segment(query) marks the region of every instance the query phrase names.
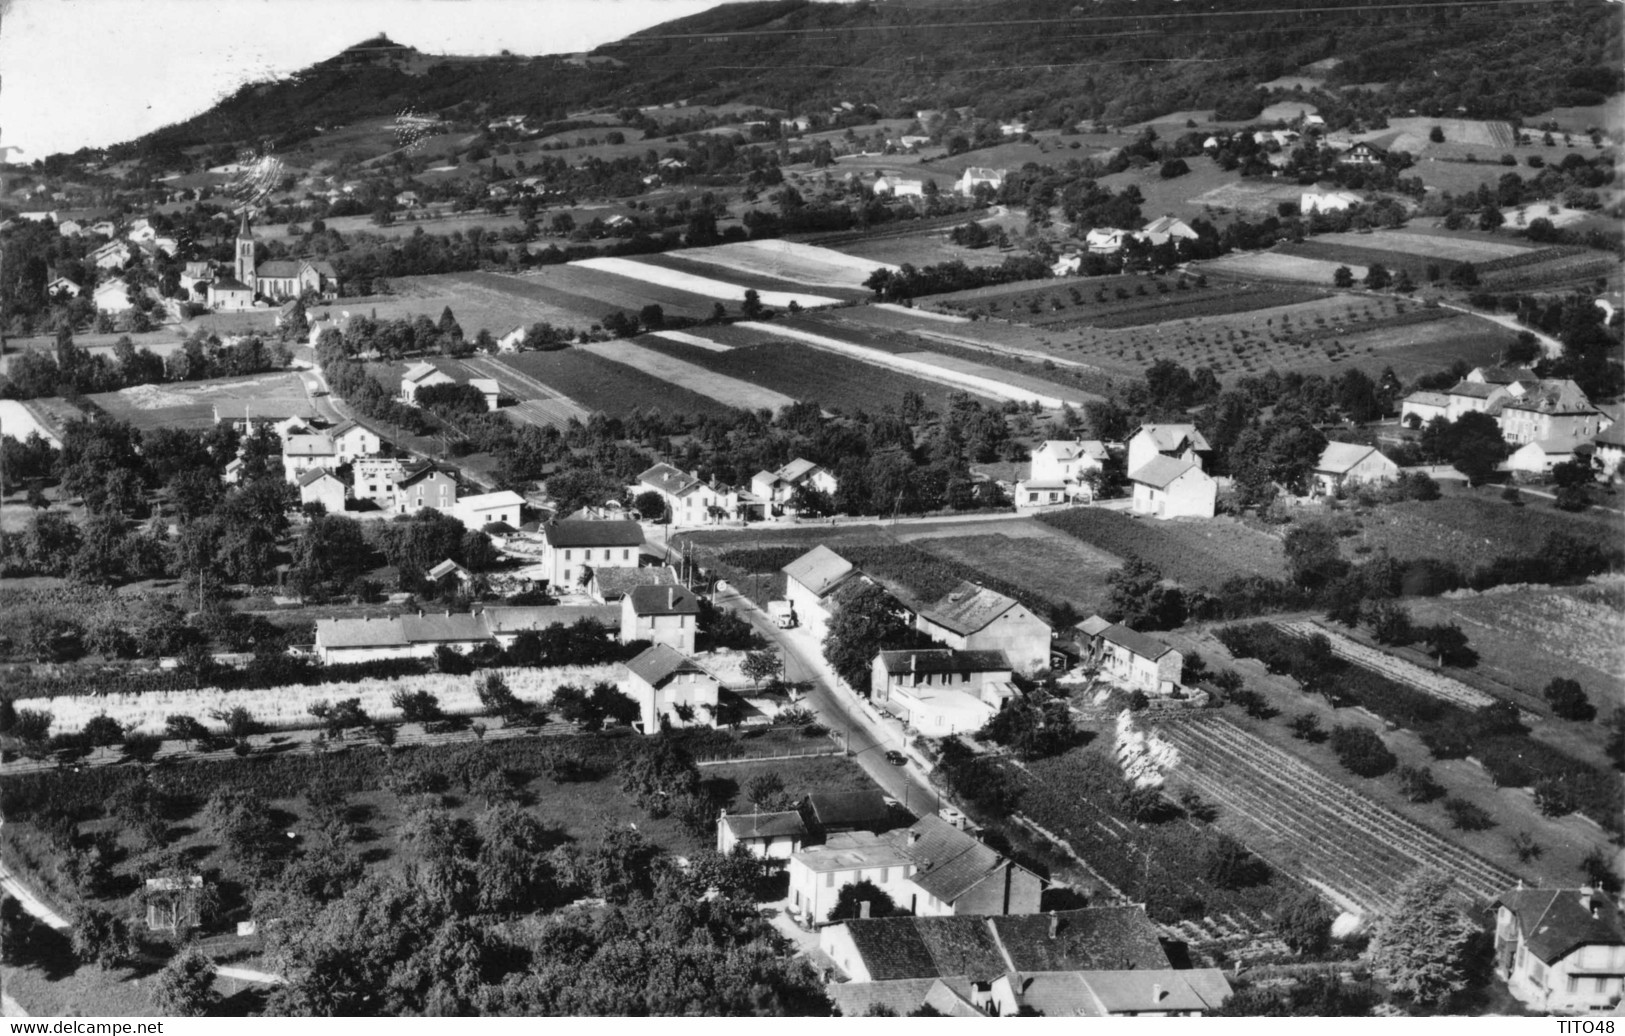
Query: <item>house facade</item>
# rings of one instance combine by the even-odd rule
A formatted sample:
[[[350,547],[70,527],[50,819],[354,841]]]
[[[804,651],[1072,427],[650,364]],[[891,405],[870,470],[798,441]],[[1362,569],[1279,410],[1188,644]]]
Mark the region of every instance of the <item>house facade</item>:
[[[1546,440],[1563,439],[1589,440],[1603,430],[1605,418],[1573,381],[1552,379],[1544,381],[1517,396],[1502,400],[1497,416],[1503,437],[1508,443],[1516,445]]]
[[[417,469],[403,472],[395,481],[394,510],[399,514],[413,514],[428,506],[448,513],[457,501],[457,483],[452,475],[430,463]]]
[[[1203,455],[1212,448],[1193,424],[1147,424],[1141,426],[1128,442],[1126,468],[1131,473],[1143,467],[1157,456],[1194,463],[1199,469],[1204,467]]]
[[[1165,695],[1181,685],[1184,655],[1159,640],[1121,624],[1112,624],[1099,633],[1096,643],[1100,667],[1128,687],[1152,695]]]
[[[1507,459],[1506,466],[1509,471],[1526,476],[1548,475],[1555,466],[1575,459],[1577,450],[1582,444],[1580,439],[1564,437],[1529,442],[1515,450]]]
[[[1133,487],[1132,508],[1135,513],[1163,519],[1182,517],[1212,518],[1216,514],[1217,482],[1205,474],[1195,460],[1177,460],[1159,455],[1138,469],[1130,469],[1129,477]]]
[[[776,510],[781,509],[790,502],[797,487],[804,485],[831,496],[837,491],[838,483],[834,475],[822,466],[803,458],[796,458],[775,471],[762,471],[753,476],[750,488],[752,495]]]
[[[744,814],[729,814],[724,809],[718,818],[716,850],[725,854],[732,852],[736,845],[743,845],[758,859],[787,861],[794,853],[801,851],[809,832],[799,811],[793,810],[779,812]]]
[[[565,588],[587,584],[596,570],[606,568],[635,568],[640,564],[639,556],[644,540],[641,526],[636,521],[618,520],[560,519],[542,528],[543,544],[541,563],[544,567],[544,576],[553,587]]]
[[[1100,440],[1048,440],[1032,452],[1030,478],[1026,486],[1060,483],[1066,488],[1068,498],[1086,501],[1093,498],[1087,477],[1093,472],[1100,472],[1109,458],[1105,444]]]
[[[282,457],[285,481],[298,481],[303,474],[315,469],[331,469],[339,465],[336,449],[331,439],[321,434],[297,434],[284,437],[282,448]]]
[[[449,513],[458,518],[470,531],[479,531],[494,523],[502,523],[513,529],[518,529],[522,523],[522,511],[525,499],[517,493],[505,490],[493,493],[479,494],[459,499]]]
[[[352,460],[352,496],[359,500],[368,500],[386,508],[394,505],[397,481],[406,471],[406,461],[396,458],[362,457]]]
[[[835,591],[857,575],[856,566],[821,544],[783,568],[786,578],[786,598],[797,621],[820,639],[824,636],[830,616],[828,602]]]
[[[629,678],[624,690],[640,705],[642,729],[645,734],[657,734],[665,724],[675,728],[695,726],[716,726],[719,686],[717,678],[692,659],[664,644],[656,644],[627,662]]]
[[[301,504],[320,503],[328,514],[342,513],[345,509],[346,487],[343,481],[329,469],[314,469],[306,472],[297,479]]]
[[[420,362],[409,368],[402,376],[400,397],[403,402],[415,403],[417,394],[420,389],[434,386],[455,384],[455,379],[431,364]]]
[[[699,601],[694,592],[677,584],[637,586],[621,597],[621,642],[645,641],[666,646],[685,655],[695,653]]]
[[[978,730],[1008,701],[1016,696],[1010,664],[1001,652],[936,649],[880,651],[871,666],[871,699],[925,737],[941,737]]]
[[[986,587],[963,581],[940,600],[911,608],[915,629],[957,651],[1001,653],[1010,667],[1025,673],[1047,669],[1052,632],[1049,624],[1015,599]],[[899,587],[893,596],[907,597]]]
[[[725,489],[708,484],[699,478],[698,473],[685,473],[670,464],[658,463],[640,474],[636,488],[638,492],[651,491],[657,493],[665,504],[667,521],[674,525],[694,525],[715,522],[721,516],[731,514],[736,506],[735,495]]]
[[[1436,418],[1449,419],[1450,398],[1446,393],[1430,391],[1417,391],[1404,398],[1401,403],[1400,418],[1402,424],[1411,427],[1424,427]]]
[[[353,420],[346,420],[331,429],[326,433],[334,448],[334,453],[339,464],[350,463],[359,459],[373,457],[382,451],[382,439],[377,433]]]
[[[1611,1012],[1619,1007],[1625,975],[1625,928],[1619,904],[1599,889],[1519,888],[1502,893],[1496,900],[1495,966],[1513,996],[1535,1010],[1567,1015]]]
[[[1316,494],[1331,495],[1345,486],[1376,483],[1393,480],[1399,473],[1399,466],[1374,447],[1360,444],[1328,443],[1316,464],[1313,474],[1313,489]]]

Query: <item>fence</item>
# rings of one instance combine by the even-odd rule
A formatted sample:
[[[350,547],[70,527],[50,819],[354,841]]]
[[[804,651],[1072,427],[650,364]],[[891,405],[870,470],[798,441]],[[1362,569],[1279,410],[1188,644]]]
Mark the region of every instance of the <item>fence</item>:
[[[746,762],[762,762],[822,757],[839,757],[845,755],[844,749],[832,745],[827,747],[797,752],[782,752],[744,753],[710,757],[696,757],[695,761],[698,766],[715,766]]]

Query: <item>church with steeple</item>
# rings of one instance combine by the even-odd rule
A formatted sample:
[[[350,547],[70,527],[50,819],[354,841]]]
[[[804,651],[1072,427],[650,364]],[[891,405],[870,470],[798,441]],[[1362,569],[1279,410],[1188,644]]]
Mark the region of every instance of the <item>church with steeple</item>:
[[[295,299],[309,292],[329,299],[336,294],[337,282],[334,269],[329,262],[306,260],[276,260],[257,265],[255,254],[255,244],[246,207],[240,217],[239,233],[236,238],[232,276],[218,278],[208,287],[208,305],[218,311],[244,310],[253,308],[257,299],[273,302]]]

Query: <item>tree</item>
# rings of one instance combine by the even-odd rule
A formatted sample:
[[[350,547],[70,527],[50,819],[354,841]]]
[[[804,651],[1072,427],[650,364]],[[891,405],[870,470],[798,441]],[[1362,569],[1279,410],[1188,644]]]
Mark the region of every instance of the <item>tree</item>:
[[[189,945],[173,958],[154,978],[148,994],[152,1004],[163,1016],[200,1017],[210,1014],[222,999],[213,987],[217,970],[213,961],[195,945]]]
[[[1439,665],[1466,668],[1476,664],[1478,654],[1470,648],[1467,636],[1454,622],[1428,626],[1422,632],[1422,639],[1428,646],[1430,652],[1437,660]]]
[[[871,666],[877,651],[905,637],[907,628],[898,614],[898,605],[887,592],[877,585],[866,584],[844,596],[839,609],[828,624],[823,644],[823,655],[840,677],[858,693],[867,695],[870,689]]]
[[[895,910],[895,903],[889,895],[868,879],[844,885],[839,891],[836,902],[828,915],[831,922],[854,919],[863,916],[862,909],[864,904],[868,905],[868,916],[872,918],[889,917]]]
[[[74,955],[82,962],[93,963],[106,971],[134,958],[136,951],[136,940],[127,920],[100,907],[87,905],[79,911],[71,930],[71,945]]]
[[[1448,461],[1468,479],[1470,485],[1479,485],[1489,480],[1507,455],[1508,448],[1496,419],[1487,413],[1471,412],[1464,414],[1449,427]]]
[[[533,813],[511,803],[502,803],[484,811],[475,822],[481,844],[474,864],[478,882],[480,909],[499,913],[529,912],[547,905],[558,886],[548,853],[563,840],[559,833],[549,828]]]
[[[1276,930],[1287,945],[1295,953],[1309,955],[1322,953],[1328,946],[1333,915],[1319,895],[1307,888],[1293,894],[1282,904],[1276,918]]]
[[[1444,794],[1444,789],[1433,776],[1429,767],[1400,766],[1397,775],[1401,792],[1409,802],[1426,803],[1438,798]]]
[[[1373,263],[1368,269],[1363,281],[1364,285],[1371,290],[1380,290],[1389,286],[1392,280],[1392,276],[1385,266],[1379,263]]]
[[[1108,616],[1139,630],[1155,630],[1175,628],[1184,622],[1185,608],[1182,593],[1176,588],[1162,586],[1162,575],[1157,566],[1130,552],[1121,567],[1107,574],[1106,581],[1109,588]]]
[[[753,776],[745,784],[743,791],[745,798],[757,812],[778,812],[792,809],[794,802],[786,792],[783,781],[777,772],[768,772]]]
[[[760,319],[764,311],[759,294],[755,289],[746,289],[741,307],[742,313],[749,319],[753,320]]]
[[[1388,987],[1421,1005],[1440,1008],[1468,984],[1470,965],[1468,954],[1478,928],[1455,907],[1451,877],[1433,870],[1412,877],[1401,888],[1396,906],[1375,925],[1370,953],[1373,966],[1388,972]]]
[[[402,719],[407,722],[419,723],[432,722],[440,719],[444,716],[438,700],[434,694],[426,690],[411,692],[404,690],[395,691],[391,698],[392,705],[401,712]]]
[[[784,671],[784,663],[779,654],[773,650],[748,652],[741,666],[741,673],[758,686],[781,678]]]
[[[83,740],[87,746],[98,749],[118,745],[124,741],[124,729],[120,723],[103,712],[87,721],[82,733]]]
[[[1554,677],[1544,690],[1544,697],[1552,707],[1554,714],[1563,719],[1577,721],[1589,721],[1596,716],[1596,708],[1590,702],[1582,687],[1577,681],[1568,678]]]
[[[642,519],[649,522],[663,522],[667,517],[667,508],[664,496],[655,490],[647,490],[637,494],[634,499],[633,505]]]
[[[1376,733],[1364,727],[1339,726],[1332,729],[1329,740],[1330,746],[1341,764],[1351,772],[1364,777],[1377,777],[1394,769],[1397,759]]]
[[[638,804],[656,818],[666,815],[670,810],[670,803],[676,797],[697,794],[700,786],[699,772],[691,755],[681,745],[667,737],[653,737],[626,754],[619,765],[620,788],[631,795]]]
[[[1340,266],[1334,272],[1333,277],[1334,287],[1346,289],[1354,286],[1354,277],[1351,269],[1346,266]]]
[[[1203,853],[1203,871],[1208,881],[1217,887],[1225,889],[1236,889],[1255,886],[1268,881],[1270,875],[1269,867],[1242,844],[1228,834],[1220,833]]]

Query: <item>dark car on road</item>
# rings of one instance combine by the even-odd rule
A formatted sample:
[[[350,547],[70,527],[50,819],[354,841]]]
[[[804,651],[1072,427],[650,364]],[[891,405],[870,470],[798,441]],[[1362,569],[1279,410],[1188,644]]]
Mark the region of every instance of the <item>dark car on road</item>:
[[[895,766],[904,766],[908,761],[907,756],[900,752],[894,750],[892,751],[887,751],[884,756],[887,762]]]

